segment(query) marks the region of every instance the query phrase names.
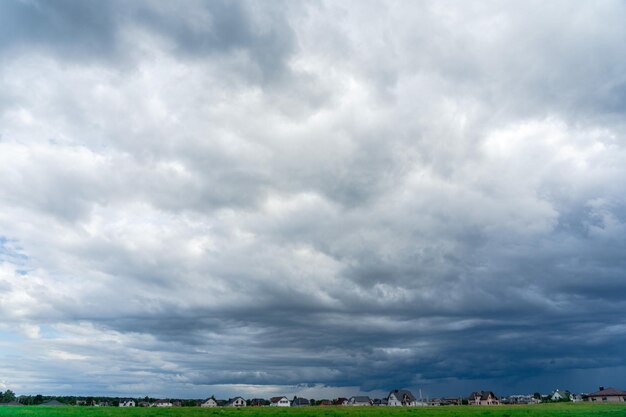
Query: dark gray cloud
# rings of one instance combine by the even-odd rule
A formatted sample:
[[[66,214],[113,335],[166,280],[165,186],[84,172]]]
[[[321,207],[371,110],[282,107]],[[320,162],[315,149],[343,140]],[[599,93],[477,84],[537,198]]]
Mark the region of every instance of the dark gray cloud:
[[[19,50],[30,47],[45,47],[57,50],[62,54],[95,55],[108,55],[116,50],[118,21],[125,13],[116,9],[114,3],[110,2],[105,3],[93,1],[79,2],[68,0],[60,0],[53,3],[36,1],[21,1],[17,0],[7,2],[2,5],[2,13],[0,17],[0,48],[5,49],[15,49]]]
[[[130,3],[114,1],[110,2],[62,0],[54,2],[12,0],[3,4],[0,19],[0,52],[10,52],[12,56],[19,54],[27,47],[42,53],[52,53],[63,58],[102,62],[108,65],[134,65],[140,57],[143,46],[141,37],[151,35],[173,53],[188,59],[224,59],[223,55],[244,54],[245,61],[230,68],[246,76],[251,81],[270,82],[287,76],[285,64],[295,47],[291,28],[279,11],[287,6],[277,3],[270,7],[263,7],[251,1],[234,3],[225,1],[205,2],[190,1],[186,7],[148,1]]]
[[[505,393],[566,388],[577,391],[594,389],[596,384],[624,385],[624,278],[626,153],[623,143],[624,5],[616,1],[597,5],[488,3],[474,6],[449,3],[331,3],[189,2],[182,7],[161,2],[116,3],[76,2],[41,3],[4,2],[0,16],[0,46],[5,59],[0,67],[0,264],[0,366],[6,386],[18,392],[60,392],[187,396],[300,393],[315,397],[407,387],[429,394],[466,395],[472,389],[492,389]]]

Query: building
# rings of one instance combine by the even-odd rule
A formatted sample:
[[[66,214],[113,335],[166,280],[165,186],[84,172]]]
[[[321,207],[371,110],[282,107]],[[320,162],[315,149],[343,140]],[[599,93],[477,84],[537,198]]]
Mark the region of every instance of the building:
[[[281,396],[283,397],[272,397],[270,400],[270,406],[275,407],[289,407],[290,405],[290,401],[286,398],[288,397]]]
[[[459,398],[453,397],[434,397],[436,398],[432,398],[428,401],[428,405],[433,406],[453,405],[457,405],[461,404]]]
[[[64,404],[56,400],[52,400],[45,402],[39,405],[44,406],[64,406],[67,404]]]
[[[509,397],[500,399],[502,404],[535,404],[541,401],[532,395],[522,394],[517,394],[515,395],[510,395]]]
[[[123,399],[119,401],[119,407],[135,407],[136,405],[135,401],[132,399]]]
[[[226,404],[227,407],[244,407],[247,405],[245,400],[241,397],[236,397],[228,400]]]
[[[172,407],[173,405],[171,401],[163,399],[162,399],[155,401],[152,405],[152,406],[157,407],[162,407],[160,408],[167,407]]]
[[[336,398],[338,399],[333,400],[333,405],[341,405],[341,406],[349,404],[348,403],[348,399],[343,397]]]
[[[218,404],[214,397],[212,397],[207,399],[200,404],[201,407],[217,407],[218,405]]]
[[[19,402],[15,401],[9,401],[11,402],[4,403],[0,403],[0,406],[22,406],[24,405]]]
[[[266,400],[261,398],[254,398],[250,400],[250,406],[256,407],[261,406],[265,406],[266,404]]]
[[[476,392],[473,392],[468,399],[469,405],[499,405],[500,402],[497,396],[491,391],[480,391]]]
[[[309,406],[310,404],[309,400],[308,399],[296,397],[292,402],[291,405],[293,407],[305,406]]]
[[[606,388],[600,386],[599,391],[588,394],[587,397],[589,402],[615,403],[622,402],[626,402],[626,391],[610,387]]]
[[[387,401],[387,406],[418,406],[418,401],[410,391],[406,390],[401,390],[395,389],[389,393]]]
[[[353,406],[370,406],[372,405],[371,400],[368,396],[352,396],[348,401],[348,405]]]
[[[570,392],[557,389],[550,395],[550,400],[555,401],[569,401],[570,399]]]

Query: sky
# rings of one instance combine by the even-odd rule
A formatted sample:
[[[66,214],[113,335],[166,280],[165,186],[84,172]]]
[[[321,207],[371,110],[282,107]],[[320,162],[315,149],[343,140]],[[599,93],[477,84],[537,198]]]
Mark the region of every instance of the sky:
[[[622,1],[235,1],[7,0],[0,3],[0,388],[20,393],[177,397],[301,395],[315,399],[364,394],[376,397],[398,387],[429,395],[467,396],[474,390],[492,390],[501,395],[561,389],[590,393],[602,385],[626,389],[626,52],[626,4]]]

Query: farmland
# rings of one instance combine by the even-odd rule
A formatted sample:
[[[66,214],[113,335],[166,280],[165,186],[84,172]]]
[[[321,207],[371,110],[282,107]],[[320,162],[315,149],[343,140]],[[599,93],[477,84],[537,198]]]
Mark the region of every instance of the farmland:
[[[369,417],[385,416],[394,417],[398,416],[431,417],[570,417],[591,417],[595,416],[612,417],[626,417],[626,404],[614,404],[563,403],[525,406],[505,406],[483,407],[470,406],[420,407],[315,407],[288,408],[251,407],[237,409],[233,408],[202,408],[198,407],[178,408],[128,408],[106,407],[49,407],[33,406],[0,408],[0,416],[5,417],[151,417],[265,417],[273,416],[294,417]]]

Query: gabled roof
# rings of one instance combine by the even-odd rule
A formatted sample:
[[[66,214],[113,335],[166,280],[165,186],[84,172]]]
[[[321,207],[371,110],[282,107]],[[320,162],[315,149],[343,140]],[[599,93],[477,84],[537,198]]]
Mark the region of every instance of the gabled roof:
[[[232,404],[233,403],[237,400],[240,399],[245,402],[245,398],[244,400],[243,397],[237,396],[238,397],[231,398],[228,400],[228,404]]]
[[[401,401],[407,400],[411,402],[416,401],[416,399],[412,393],[408,390],[401,390],[395,389],[389,393],[388,398],[393,394]]]
[[[471,400],[482,399],[486,399],[491,395],[493,399],[498,399],[498,397],[491,391],[478,391],[472,393],[469,398]]]
[[[363,403],[368,403],[371,401],[369,397],[367,396],[355,396],[351,397],[351,400],[354,400],[354,402]]]
[[[24,405],[17,401],[12,401],[10,402],[4,403],[0,403],[0,406],[22,406]]]
[[[596,392],[588,394],[588,396],[626,396],[626,391],[625,391],[611,387],[608,387]]]
[[[40,405],[42,406],[62,406],[66,405],[56,400],[51,400],[46,402],[45,402]]]
[[[310,405],[309,399],[297,397],[299,398],[294,399],[292,403],[293,406],[299,406],[306,405]]]
[[[280,396],[278,397],[272,397],[270,400],[271,403],[277,403],[281,400],[283,399],[287,399],[288,401],[288,398],[284,396]]]

